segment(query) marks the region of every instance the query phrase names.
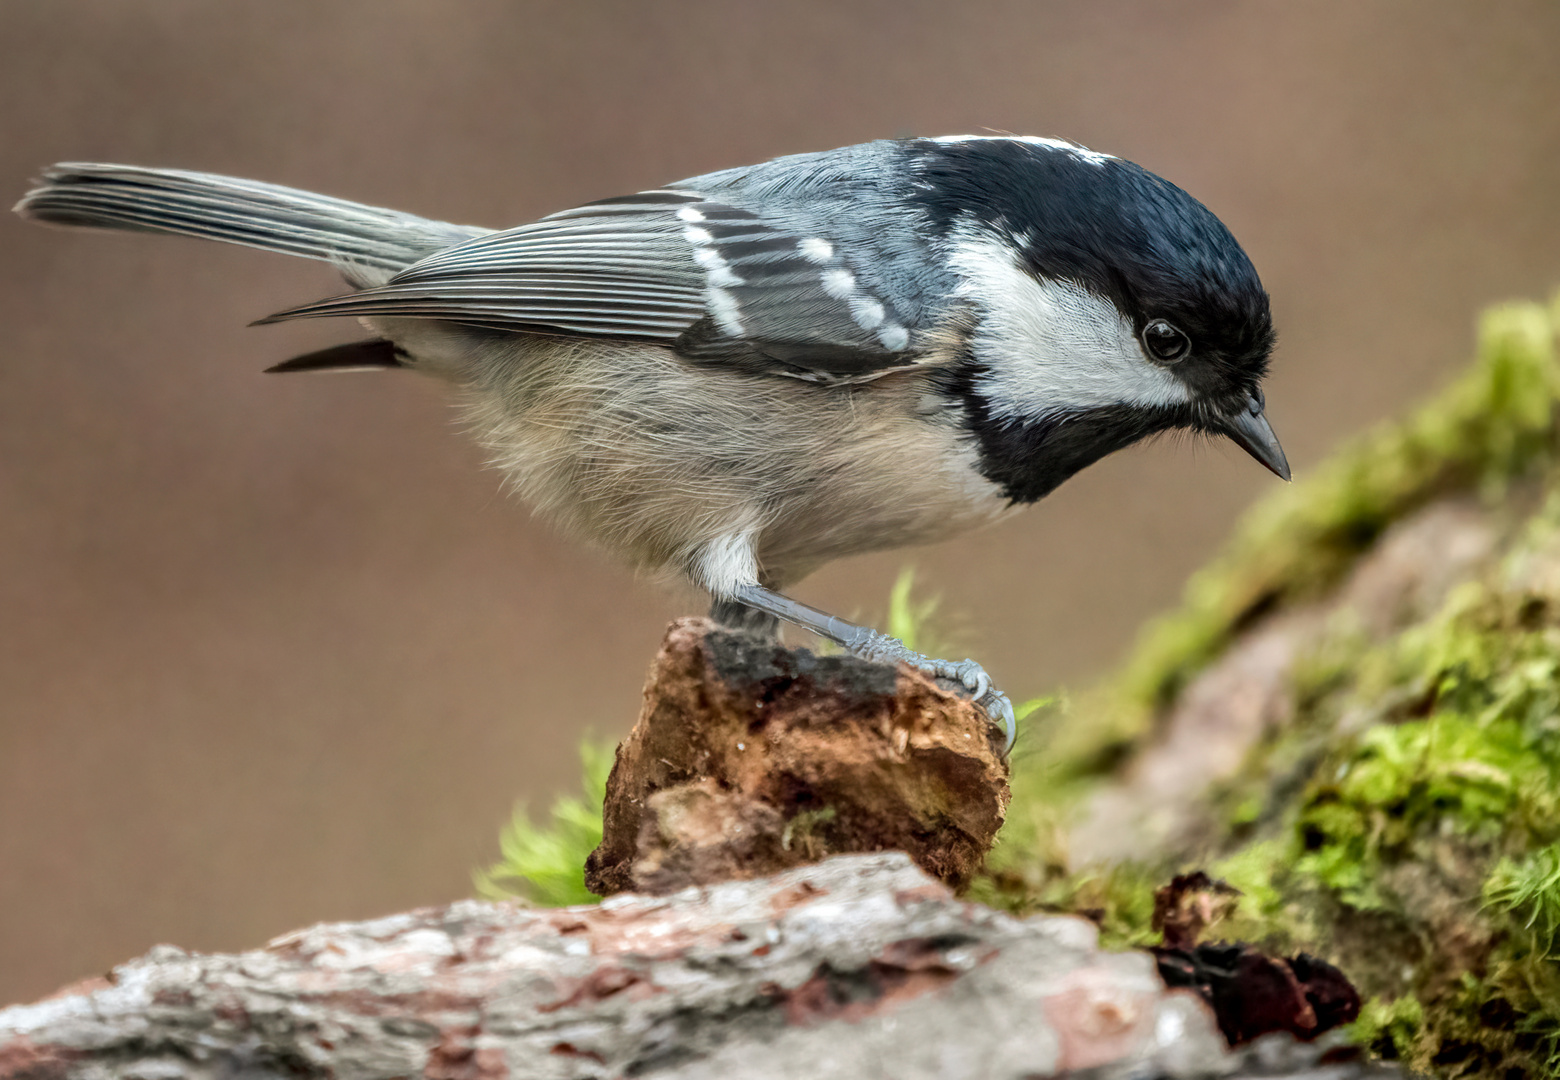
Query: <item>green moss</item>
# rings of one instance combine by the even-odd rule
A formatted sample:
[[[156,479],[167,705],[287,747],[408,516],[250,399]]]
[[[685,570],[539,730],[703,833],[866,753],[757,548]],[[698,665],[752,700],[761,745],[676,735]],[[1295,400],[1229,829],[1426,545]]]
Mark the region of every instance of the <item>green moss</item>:
[[[1048,880],[1024,908],[1024,914],[1036,911],[1060,912],[1084,915],[1099,926],[1101,945],[1111,949],[1137,948],[1160,943],[1162,934],[1152,928],[1155,889],[1165,881],[1161,868],[1145,864],[1124,863],[1106,867],[1089,869],[1076,874],[1055,876]]]
[[[1100,943],[1107,949],[1137,948],[1159,943],[1163,935],[1152,927],[1155,889],[1164,882],[1156,871],[1136,866],[1116,866],[1104,871],[1069,880],[1058,890],[1050,906],[1052,910],[1082,912],[1089,914],[1100,928]]]
[[[579,746],[583,773],[581,797],[559,796],[551,807],[548,825],[533,824],[524,807],[517,807],[510,823],[500,833],[501,858],[487,869],[477,871],[473,880],[478,895],[490,899],[520,899],[542,906],[560,906],[598,902],[599,898],[585,889],[584,867],[587,856],[601,843],[603,803],[607,779],[614,760],[615,744],[586,737]]]
[[[1486,905],[1514,920],[1530,939],[1530,952],[1540,960],[1553,957],[1560,932],[1560,845],[1549,845],[1518,859],[1504,858],[1495,866],[1485,884],[1483,894]]]
[[[819,808],[803,810],[792,816],[786,823],[782,832],[782,848],[788,852],[794,847],[805,852],[808,858],[819,858],[829,853],[822,834],[824,827],[836,820],[837,812],[831,805]]]
[[[1297,827],[1302,851],[1295,866],[1299,873],[1310,875],[1350,907],[1369,911],[1387,906],[1378,891],[1384,861],[1412,856],[1417,839],[1451,836],[1490,847],[1505,832],[1526,793],[1544,783],[1549,770],[1527,747],[1521,725],[1502,718],[1483,724],[1454,714],[1368,729],[1344,754],[1332,773],[1315,783],[1301,806]]]
[[[1271,838],[1250,844],[1214,862],[1207,872],[1239,890],[1242,895],[1232,914],[1219,924],[1217,935],[1225,939],[1253,943],[1273,953],[1290,954],[1316,940],[1317,936],[1311,906],[1299,902],[1286,891],[1288,869],[1293,863],[1292,845],[1282,840]]]
[[[1504,567],[1453,592],[1438,615],[1357,654],[1354,670],[1331,673],[1300,687],[1290,741],[1327,735],[1328,751],[1311,767],[1304,789],[1262,842],[1244,844],[1231,826],[1232,853],[1213,870],[1251,895],[1229,931],[1245,938],[1279,940],[1330,956],[1377,998],[1355,1031],[1362,1041],[1438,1076],[1553,1075],[1560,1062],[1560,966],[1551,955],[1560,921],[1560,807],[1554,795],[1560,784],[1560,614],[1511,572],[1551,539],[1547,530],[1525,526]],[[1283,739],[1263,752],[1246,781],[1255,791],[1284,771],[1275,764]],[[1334,725],[1350,715],[1360,729],[1346,735]]]
[[[1415,1045],[1423,1031],[1425,1020],[1423,1008],[1416,999],[1409,996],[1390,1001],[1374,997],[1363,1002],[1359,1017],[1349,1028],[1349,1035],[1356,1044],[1365,1046],[1384,1056],[1395,1058],[1402,1056],[1398,1048]]]
[[[1504,932],[1497,938],[1489,961],[1487,977],[1479,988],[1482,1009],[1487,1013],[1494,1004],[1514,1015],[1509,1042],[1553,1076],[1560,1072],[1560,963],[1556,957],[1557,940],[1560,936],[1560,845],[1551,844],[1520,858],[1503,858],[1495,865],[1483,887],[1485,910],[1497,919]]]
[[[900,639],[909,649],[935,655],[937,648],[929,631],[941,603],[940,596],[917,601],[912,596],[915,580],[915,569],[907,565],[900,572],[891,588],[884,630],[888,635]]]
[[[1560,829],[1560,746],[1556,745],[1560,627],[1534,594],[1508,587],[1509,575],[1501,571],[1454,591],[1438,616],[1368,648],[1344,629],[1357,653],[1353,670],[1301,665],[1294,724],[1258,755],[1245,780],[1248,791],[1275,790],[1292,765],[1282,748],[1299,743],[1328,747],[1309,765],[1300,795],[1280,798],[1265,839],[1248,843],[1234,824],[1226,837],[1231,853],[1212,870],[1249,894],[1229,933],[1327,954],[1377,999],[1356,1029],[1360,1039],[1437,1075],[1506,1075],[1496,1069],[1548,1069],[1552,1029],[1560,1025],[1558,967],[1544,957],[1560,921],[1560,852],[1550,847]],[[1337,728],[1343,717],[1352,717],[1353,734]],[[1521,543],[1508,564],[1524,557]]]

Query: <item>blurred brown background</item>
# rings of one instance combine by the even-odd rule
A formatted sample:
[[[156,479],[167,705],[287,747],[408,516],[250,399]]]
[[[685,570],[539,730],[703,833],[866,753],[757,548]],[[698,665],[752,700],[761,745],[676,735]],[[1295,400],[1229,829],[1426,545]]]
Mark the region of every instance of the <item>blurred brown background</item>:
[[[306,922],[365,916],[463,896],[517,796],[537,806],[575,782],[579,730],[625,731],[665,620],[701,602],[661,593],[552,535],[502,496],[433,384],[402,376],[262,378],[263,366],[352,333],[325,322],[246,330],[248,320],[338,288],[321,265],[185,240],[48,232],[5,217],[0,233],[0,1002],[31,998],[166,940],[197,949],[239,949]],[[1283,339],[1267,399],[1298,475],[1343,437],[1413,400],[1467,358],[1474,312],[1491,299],[1548,294],[1560,276],[1560,4],[1535,2],[910,2],[706,3],[317,0],[0,0],[0,188],[18,196],[35,170],[57,159],[124,161],[248,175],[457,221],[505,227],[575,203],[770,156],[888,136],[996,129],[1062,136],[1144,163],[1208,202],[1244,242],[1272,291]],[[965,622],[964,642],[1017,698],[1097,675],[1219,542],[1238,511],[1276,482],[1235,449],[1166,441],[1103,462],[1018,521],[936,549],[842,563],[810,580],[800,595],[833,610],[873,617],[906,559]]]

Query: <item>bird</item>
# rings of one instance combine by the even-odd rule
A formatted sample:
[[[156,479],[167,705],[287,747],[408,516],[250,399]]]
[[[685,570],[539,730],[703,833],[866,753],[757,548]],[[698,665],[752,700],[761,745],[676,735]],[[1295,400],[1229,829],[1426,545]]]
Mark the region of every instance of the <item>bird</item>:
[[[1227,437],[1285,481],[1290,468],[1266,415],[1262,386],[1276,341],[1268,296],[1249,257],[1224,224],[1192,195],[1141,166],[1060,138],[988,134],[890,139],[781,157],[580,205],[503,231],[457,225],[257,181],[179,170],[92,163],[54,164],[15,207],[22,217],[50,225],[185,235],[325,261],[338,269],[351,291],[258,319],[355,318],[370,336],[276,364],[269,372],[406,369],[453,383],[472,430],[519,498],[564,529],[645,573],[689,581],[709,593],[716,622],[773,636],[788,621],[871,661],[904,662],[963,688],[999,729],[1005,756],[1017,733],[1012,705],[978,663],[925,657],[889,636],[796,601],[784,592],[821,565],[844,556],[939,541],[996,521],[1041,499],[1095,460],[1163,431]]]

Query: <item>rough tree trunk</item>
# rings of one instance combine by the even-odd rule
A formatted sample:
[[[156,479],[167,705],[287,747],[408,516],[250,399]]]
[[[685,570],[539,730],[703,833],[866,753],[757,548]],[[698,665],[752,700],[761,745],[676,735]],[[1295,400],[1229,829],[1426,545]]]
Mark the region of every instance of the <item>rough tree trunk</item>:
[[[0,1075],[12,1080],[176,1080],[427,1077],[431,1080],[497,1080],[504,1077],[1017,1078],[1080,1070],[1092,1077],[1266,1076],[1332,1080],[1365,1075],[1358,1066],[1315,1066],[1315,1051],[1280,1039],[1231,1056],[1201,1001],[1188,991],[1168,991],[1147,954],[1100,952],[1092,923],[1063,915],[1022,920],[958,899],[900,854],[841,857],[764,879],[691,889],[665,898],[624,895],[597,906],[542,910],[472,900],[364,923],[317,926],[243,954],[201,956],[167,946],[38,1004],[0,1011]]]
[[[586,884],[601,896],[623,891],[666,892],[697,884],[763,876],[840,852],[906,851],[925,871],[957,888],[967,884],[992,846],[1009,804],[1008,767],[1000,755],[998,733],[977,706],[906,666],[890,667],[842,655],[820,657],[695,618],[672,624],[651,674],[640,719],[620,748],[606,790],[603,841],[587,862]]]

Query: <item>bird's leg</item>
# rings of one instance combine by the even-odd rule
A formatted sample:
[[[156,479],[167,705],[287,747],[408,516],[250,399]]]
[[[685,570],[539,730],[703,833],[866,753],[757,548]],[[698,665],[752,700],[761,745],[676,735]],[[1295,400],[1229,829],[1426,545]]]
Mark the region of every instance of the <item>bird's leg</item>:
[[[779,632],[779,619],[774,615],[739,601],[726,599],[716,599],[712,604],[709,615],[710,619],[723,627],[755,633],[769,639],[777,639]]]
[[[869,660],[888,663],[904,662],[928,674],[962,684],[987,714],[1004,732],[1004,756],[1012,749],[1016,735],[1016,719],[1009,699],[994,687],[985,671],[973,659],[956,662],[927,657],[910,649],[901,641],[870,628],[856,625],[757,585],[741,585],[734,590],[733,599],[760,612],[800,627],[838,644],[854,655]]]

